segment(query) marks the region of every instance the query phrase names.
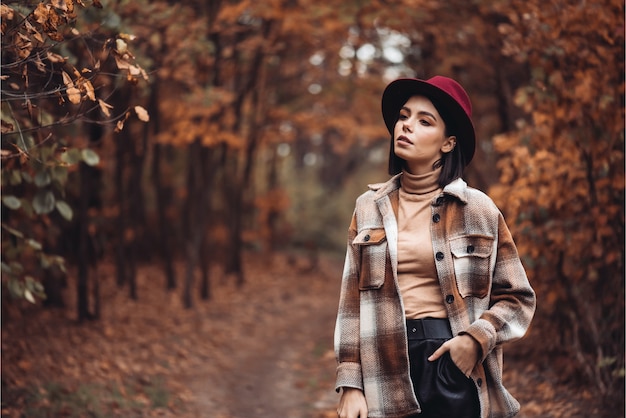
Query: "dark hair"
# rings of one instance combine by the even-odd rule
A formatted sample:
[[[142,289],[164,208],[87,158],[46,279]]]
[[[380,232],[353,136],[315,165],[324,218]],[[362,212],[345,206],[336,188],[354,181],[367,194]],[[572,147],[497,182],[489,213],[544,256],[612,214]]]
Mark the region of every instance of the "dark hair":
[[[444,121],[445,127],[444,135],[447,137],[452,136],[456,136],[457,140],[456,146],[449,152],[443,154],[441,159],[437,160],[433,168],[443,167],[438,179],[438,183],[441,189],[454,180],[461,177],[467,164],[458,142],[463,140],[456,131],[456,126],[452,123],[452,119],[445,113],[445,108],[429,98]],[[395,175],[401,173],[405,166],[405,160],[395,155],[394,148],[394,139],[392,131],[390,144],[389,165],[388,169],[390,175]],[[395,122],[399,119],[399,112]]]

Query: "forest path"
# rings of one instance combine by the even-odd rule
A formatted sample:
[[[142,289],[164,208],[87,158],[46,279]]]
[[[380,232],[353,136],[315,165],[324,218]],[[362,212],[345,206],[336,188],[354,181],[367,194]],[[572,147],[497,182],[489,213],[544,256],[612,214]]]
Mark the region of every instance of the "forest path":
[[[221,332],[227,333],[232,337],[224,341],[221,350],[225,369],[220,373],[196,373],[189,377],[189,386],[196,400],[194,415],[198,417],[243,418],[274,418],[278,417],[301,418],[326,417],[331,410],[334,416],[338,395],[333,391],[335,364],[332,342],[338,300],[342,261],[325,259],[314,264],[310,258],[275,256],[272,265],[272,275],[257,281],[260,271],[248,271],[250,280],[238,291],[230,295],[229,309],[236,311],[220,322]]]

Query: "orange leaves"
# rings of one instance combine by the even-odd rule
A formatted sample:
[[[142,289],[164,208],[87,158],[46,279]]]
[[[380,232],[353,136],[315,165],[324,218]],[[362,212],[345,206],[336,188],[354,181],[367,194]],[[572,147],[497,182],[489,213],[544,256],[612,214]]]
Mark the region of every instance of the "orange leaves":
[[[235,97],[231,91],[216,87],[205,90],[197,90],[187,96],[172,95],[163,99],[159,104],[161,117],[167,127],[158,136],[159,142],[184,146],[191,143],[200,137],[204,146],[210,146],[223,143],[235,149],[243,147],[245,140],[242,133],[238,131],[237,121],[232,108]]]
[[[149,122],[149,115],[146,109],[141,106],[136,106],[135,105],[134,110],[137,115],[138,119],[142,121],[143,122]]]
[[[66,24],[68,16],[64,14],[59,14],[58,10],[50,4],[46,4],[42,2],[38,4],[37,8],[33,11],[32,15],[35,21],[41,26],[43,31],[54,41],[62,41],[63,37],[59,30],[61,25]]]
[[[127,41],[131,41],[135,39],[132,35],[121,34],[115,41],[115,48],[113,49],[113,53],[117,68],[128,72],[128,80],[137,82],[140,77],[141,79],[148,80],[147,72],[135,62],[135,57],[129,52]]]
[[[133,109],[136,115],[140,121],[145,122],[149,122],[149,115],[147,111],[141,106],[135,106]],[[115,132],[120,132],[124,129],[124,125],[131,115],[131,111],[126,111],[123,118],[119,119],[116,123]],[[100,106],[101,110],[106,111],[107,116],[111,115],[108,110],[113,107],[101,101],[100,102]]]
[[[235,23],[245,15],[247,10],[250,8],[250,1],[246,0],[227,4],[220,9],[218,17],[216,21],[222,24]]]
[[[66,94],[70,102],[74,104],[79,104],[83,98],[87,98],[92,101],[96,101],[95,91],[91,82],[74,69],[77,76],[78,76],[75,83],[70,76],[64,71],[61,72],[66,89]]]
[[[68,99],[71,103],[76,104],[80,103],[81,97],[80,90],[75,87],[73,82],[69,75],[64,71],[62,71],[63,81],[66,87],[66,92]]]
[[[74,14],[74,1],[72,0],[51,0],[52,5],[53,7],[69,14],[72,15]],[[82,0],[78,0],[79,2]]]
[[[110,109],[113,109],[113,106],[108,104],[101,99],[97,99],[98,101],[99,107],[102,112],[107,118],[110,117],[111,117]]]
[[[144,78],[142,79],[147,80],[148,78],[146,71],[138,65],[129,63],[129,59],[130,57],[125,54],[121,56],[115,56],[114,58],[116,62],[118,69],[124,70],[128,70],[128,79],[131,80],[136,79],[139,77]]]
[[[623,318],[624,180],[624,103],[616,97],[623,89],[623,5],[618,6],[619,12],[605,5],[556,1],[551,3],[552,9],[539,12],[527,20],[524,10],[542,10],[540,0],[511,1],[519,16],[500,31],[506,53],[529,63],[532,79],[515,93],[515,103],[528,115],[527,122],[519,123],[516,130],[494,138],[494,148],[501,155],[497,165],[501,172],[499,184],[492,188],[494,198],[506,215],[531,279],[545,311],[571,314],[574,321],[580,321],[580,331],[572,333],[583,340],[581,346],[593,347],[589,352],[579,351],[578,357],[593,363],[594,350],[602,347],[612,353],[621,353],[624,349],[599,336],[596,326],[601,328],[607,312]],[[558,303],[563,300],[565,294],[571,307]],[[611,288],[598,298],[600,288]],[[589,304],[593,309],[580,308],[582,302]],[[557,323],[555,327],[571,326],[571,323]],[[622,28],[614,32],[605,28]]]
[[[575,74],[575,86],[574,91],[575,97],[579,100],[584,103],[588,103],[596,99],[597,90],[594,85],[594,81],[596,78],[596,74],[589,70],[587,71],[577,71]]]

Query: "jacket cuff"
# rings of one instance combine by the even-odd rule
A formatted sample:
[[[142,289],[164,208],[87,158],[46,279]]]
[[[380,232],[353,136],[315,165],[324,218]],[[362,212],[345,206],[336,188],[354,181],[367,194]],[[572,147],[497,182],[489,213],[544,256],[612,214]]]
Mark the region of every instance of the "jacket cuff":
[[[490,322],[484,319],[479,319],[472,324],[469,327],[458,335],[468,334],[478,342],[481,348],[481,357],[480,362],[483,362],[496,345],[496,330]]]
[[[359,363],[349,362],[341,362],[337,367],[336,376],[337,374],[335,390],[339,392],[340,388],[345,387],[349,387],[358,389],[363,390],[363,383],[361,366]]]

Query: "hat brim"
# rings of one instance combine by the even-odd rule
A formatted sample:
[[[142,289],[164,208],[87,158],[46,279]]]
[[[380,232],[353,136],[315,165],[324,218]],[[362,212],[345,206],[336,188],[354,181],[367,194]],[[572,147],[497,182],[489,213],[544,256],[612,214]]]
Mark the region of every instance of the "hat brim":
[[[382,111],[385,124],[390,134],[393,134],[394,126],[397,120],[401,108],[410,97],[417,95],[425,96],[435,103],[439,107],[444,106],[447,118],[452,118],[456,127],[457,143],[460,147],[465,160],[466,166],[472,159],[475,152],[475,145],[476,141],[473,123],[459,103],[449,94],[437,87],[419,79],[408,78],[395,80],[387,86],[382,95]]]

